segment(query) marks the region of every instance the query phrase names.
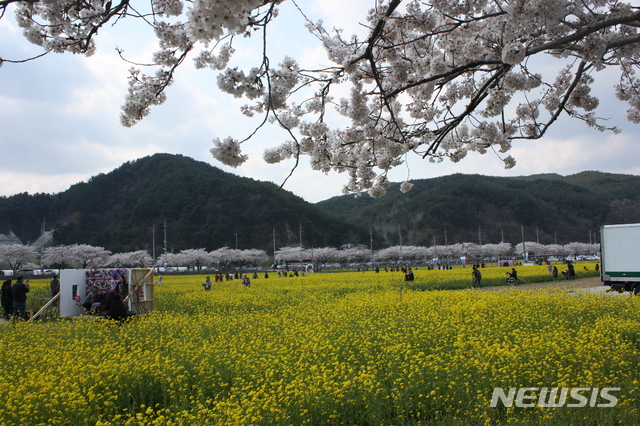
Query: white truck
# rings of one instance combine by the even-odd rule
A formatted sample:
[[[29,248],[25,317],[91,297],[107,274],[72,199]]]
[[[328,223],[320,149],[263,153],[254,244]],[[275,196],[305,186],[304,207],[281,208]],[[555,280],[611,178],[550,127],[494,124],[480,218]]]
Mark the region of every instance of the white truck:
[[[601,280],[613,290],[621,292],[625,291],[629,291],[636,295],[640,294],[640,223],[634,224],[604,225],[601,229]]]

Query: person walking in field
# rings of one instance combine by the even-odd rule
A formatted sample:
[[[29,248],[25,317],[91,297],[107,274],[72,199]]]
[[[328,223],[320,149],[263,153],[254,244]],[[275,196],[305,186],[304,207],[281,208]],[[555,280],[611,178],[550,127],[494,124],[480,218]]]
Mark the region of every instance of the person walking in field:
[[[3,317],[5,320],[9,320],[13,312],[13,306],[12,281],[10,280],[5,280],[2,285],[1,294],[1,304],[4,310]]]
[[[568,279],[570,280],[574,280],[575,278],[575,269],[573,263],[570,261],[567,262],[568,275]]]
[[[50,283],[50,297],[52,298],[56,296],[60,291],[60,282],[58,278],[58,277],[57,273],[52,279]],[[59,305],[59,299],[55,302],[56,306]]]
[[[558,270],[557,266],[554,265],[552,271],[553,282],[558,280]]]
[[[210,279],[210,277],[206,277],[206,279],[204,283],[202,284],[204,288],[205,292],[207,290],[211,290],[212,288],[212,283]]]
[[[24,278],[18,275],[16,283],[13,284],[12,288],[13,302],[14,314],[14,318],[19,317],[23,319],[27,318],[26,308],[26,304],[27,294],[30,291],[29,284],[24,282]]]
[[[472,269],[472,275],[473,279],[471,288],[476,288],[477,284],[478,288],[482,288],[481,282],[482,276],[478,268],[477,268],[475,264]]]

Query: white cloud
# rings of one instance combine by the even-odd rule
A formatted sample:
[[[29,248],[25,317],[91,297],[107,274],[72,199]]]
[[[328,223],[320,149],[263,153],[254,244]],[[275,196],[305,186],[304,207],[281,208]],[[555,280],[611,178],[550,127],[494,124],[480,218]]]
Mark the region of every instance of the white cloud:
[[[86,179],[86,175],[79,173],[59,173],[52,177],[45,178],[39,173],[21,172],[4,172],[0,173],[0,180],[2,184],[0,187],[0,196],[9,196],[25,192],[32,194],[39,193],[57,193],[65,190],[74,184],[78,183]],[[55,163],[51,163],[51,168],[55,167]]]

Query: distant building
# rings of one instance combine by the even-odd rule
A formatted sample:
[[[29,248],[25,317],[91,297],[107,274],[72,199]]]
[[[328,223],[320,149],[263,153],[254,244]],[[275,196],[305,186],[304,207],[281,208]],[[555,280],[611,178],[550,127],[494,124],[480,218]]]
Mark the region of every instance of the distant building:
[[[8,245],[19,244],[23,244],[21,240],[12,232],[10,230],[9,235],[0,234],[0,245]]]
[[[44,231],[36,241],[30,244],[30,246],[34,248],[37,252],[41,252],[44,248],[45,247],[50,246],[53,240],[53,231]]]

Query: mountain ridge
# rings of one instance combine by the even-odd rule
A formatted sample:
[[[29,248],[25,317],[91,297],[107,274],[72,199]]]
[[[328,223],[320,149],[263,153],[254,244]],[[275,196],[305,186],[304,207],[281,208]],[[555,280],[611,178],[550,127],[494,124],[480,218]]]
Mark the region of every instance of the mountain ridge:
[[[406,195],[400,192],[398,183],[392,184],[385,196],[376,200],[366,195],[360,197],[338,196],[316,204],[326,212],[349,223],[361,223],[366,217],[369,225],[387,245],[400,244],[401,233],[406,234],[402,241],[410,241],[418,245],[444,244],[448,242],[474,241],[497,242],[504,240],[515,243],[521,241],[523,232],[526,240],[541,241],[547,244],[589,240],[603,224],[640,221],[640,176],[587,171],[564,177],[560,175],[548,174],[526,177],[502,177],[456,174],[436,178],[412,180],[413,188]]]
[[[94,176],[87,181],[73,185],[66,191],[55,194],[23,194],[0,198],[0,233],[14,232],[24,241],[34,241],[39,234],[42,221],[46,217],[47,229],[55,228],[54,239],[57,244],[82,243],[101,246],[113,251],[124,251],[153,248],[153,231],[155,227],[157,240],[162,240],[166,220],[168,231],[168,251],[189,248],[215,249],[224,246],[243,248],[272,248],[274,229],[276,236],[276,245],[281,246],[299,243],[299,227],[303,230],[307,244],[326,245],[340,245],[342,236],[353,233],[354,227],[334,219],[297,196],[285,190],[278,190],[276,185],[230,174],[203,162],[179,155],[156,154],[125,163],[111,172]],[[157,251],[163,245],[156,242]]]
[[[412,180],[414,187],[407,194],[400,192],[398,183],[393,183],[385,197],[374,199],[366,194],[358,197],[343,195],[312,204],[274,184],[237,176],[182,155],[156,154],[125,163],[107,174],[99,174],[56,194],[20,194],[0,198],[0,234],[14,233],[24,242],[34,241],[40,236],[43,220],[47,230],[54,229],[55,244],[81,243],[101,246],[116,252],[153,248],[154,228],[156,253],[164,250],[164,234],[166,221],[168,251],[195,248],[215,249],[222,246],[263,249],[271,253],[274,247],[302,244],[309,247],[338,246],[345,244],[361,244],[378,249],[393,245],[433,245],[468,241],[477,243],[500,242],[538,241],[544,244],[596,240],[596,233],[602,224],[640,222],[640,176],[587,171],[567,176],[552,174],[512,177],[455,174],[436,178]]]

